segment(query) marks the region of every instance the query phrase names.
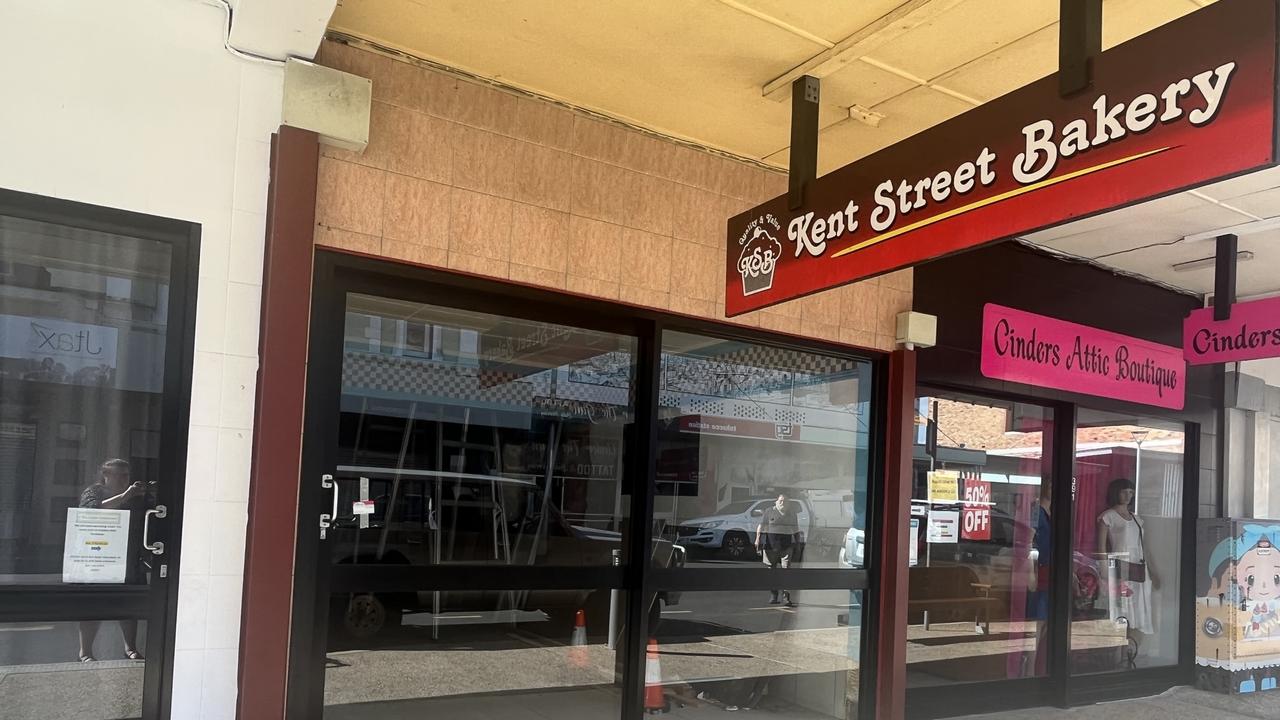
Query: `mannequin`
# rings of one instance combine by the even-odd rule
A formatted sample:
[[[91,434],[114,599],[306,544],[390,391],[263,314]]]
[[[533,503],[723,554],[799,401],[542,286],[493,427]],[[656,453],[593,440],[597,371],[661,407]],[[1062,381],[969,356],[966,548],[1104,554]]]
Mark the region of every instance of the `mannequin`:
[[[1109,484],[1107,492],[1107,507],[1097,518],[1097,552],[1108,572],[1112,589],[1110,606],[1112,620],[1125,623],[1131,647],[1129,661],[1132,665],[1142,638],[1155,632],[1152,605],[1153,588],[1158,586],[1158,580],[1147,561],[1143,523],[1135,512],[1135,490],[1132,481],[1119,477]]]

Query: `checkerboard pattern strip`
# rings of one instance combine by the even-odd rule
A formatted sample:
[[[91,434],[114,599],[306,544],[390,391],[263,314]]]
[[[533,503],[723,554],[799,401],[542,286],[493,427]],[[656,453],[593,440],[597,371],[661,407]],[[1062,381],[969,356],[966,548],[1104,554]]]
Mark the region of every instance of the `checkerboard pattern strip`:
[[[530,405],[535,395],[546,394],[546,381],[536,377],[518,379],[514,374],[487,372],[480,369],[399,356],[354,352],[347,352],[344,356],[342,378],[344,390],[378,391],[421,397],[438,397],[526,407]]]

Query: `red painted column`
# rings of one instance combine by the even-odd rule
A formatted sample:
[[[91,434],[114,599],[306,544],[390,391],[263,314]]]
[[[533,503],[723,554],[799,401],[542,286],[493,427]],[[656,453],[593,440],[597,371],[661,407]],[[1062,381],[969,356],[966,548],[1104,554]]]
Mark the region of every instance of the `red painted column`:
[[[283,719],[285,710],[294,555],[299,492],[313,250],[313,237],[319,146],[316,134],[284,126],[273,136],[264,265],[255,420],[254,425],[240,644],[237,717],[242,720]]]
[[[881,720],[901,720],[905,717],[906,601],[908,594],[908,554],[916,382],[916,352],[898,349],[890,355],[885,474],[882,511],[883,533],[880,547],[881,559],[879,581],[879,621],[877,629],[876,719]]]

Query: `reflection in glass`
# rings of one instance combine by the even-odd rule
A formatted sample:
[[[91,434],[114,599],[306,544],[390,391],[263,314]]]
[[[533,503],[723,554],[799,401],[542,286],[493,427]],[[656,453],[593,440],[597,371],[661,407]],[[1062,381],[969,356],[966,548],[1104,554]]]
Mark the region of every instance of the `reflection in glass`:
[[[864,525],[868,464],[871,382],[870,364],[864,361],[678,332],[665,332],[663,342],[659,411],[660,426],[655,507],[655,536],[671,539],[688,552],[690,564],[705,568],[760,562],[770,567],[862,567],[866,556]]]
[[[859,693],[861,592],[845,590],[795,590],[795,608],[768,604],[768,591],[683,593],[678,610],[665,610],[652,633],[655,642],[649,646],[647,675],[662,680],[646,686],[645,707],[650,710],[665,708],[673,718],[719,717],[721,711],[752,710],[753,716],[791,720],[856,719]]]
[[[171,252],[167,244],[0,215],[0,584],[83,582],[108,583],[146,583],[149,553],[139,554],[142,514],[156,503],[164,362],[168,313]],[[83,509],[118,520],[123,554],[113,555],[114,568],[100,563],[91,571],[72,557],[76,546],[64,547],[64,539],[75,535],[76,523],[68,532],[68,518]],[[116,486],[107,461],[128,469],[127,483]]]
[[[1178,592],[1181,566],[1182,494],[1185,433],[1183,425],[1081,409],[1076,436],[1074,549],[1098,569],[1094,587],[1077,590],[1077,596],[1088,600],[1085,611],[1074,616],[1071,630],[1071,669],[1079,674],[1177,664]]]
[[[139,718],[141,714],[145,664],[141,659],[128,659],[116,621],[101,622],[94,643],[88,648],[97,660],[83,663],[76,658],[76,649],[86,623],[54,622],[2,623],[0,629],[0,715],[7,718],[37,718],[55,720],[114,720]],[[146,623],[137,621],[139,648],[146,644]]]
[[[609,565],[624,546],[629,495],[624,476],[633,412],[634,339],[609,333],[354,294],[347,301],[337,485],[339,508],[331,536],[335,562],[365,564]],[[677,561],[670,542],[654,547],[665,563]]]
[[[1052,412],[1039,406],[954,394],[918,398],[911,528],[913,543],[909,570],[907,676],[912,687],[1042,676],[1047,674],[1049,622],[1051,610],[1049,584],[1052,549],[1051,456]]]
[[[391,720],[410,717],[486,720],[490,718],[528,718],[535,720],[573,718],[616,718],[620,715],[621,673],[616,656],[626,605],[624,593],[606,590],[525,590],[334,594],[330,600],[338,615],[362,615],[382,606],[386,615],[375,635],[363,631],[364,623],[346,622],[331,629],[325,672],[325,719]]]

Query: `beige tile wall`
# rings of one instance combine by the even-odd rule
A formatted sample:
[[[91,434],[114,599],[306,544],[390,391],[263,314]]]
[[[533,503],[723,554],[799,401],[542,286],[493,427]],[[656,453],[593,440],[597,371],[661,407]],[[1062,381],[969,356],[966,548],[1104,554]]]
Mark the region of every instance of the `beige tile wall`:
[[[319,245],[582,294],[723,321],[725,220],[785,191],[785,175],[670,142],[546,102],[517,95],[353,47],[325,41],[317,61],[373,80],[370,144],[361,155],[325,146],[320,163],[315,238]],[[908,270],[734,318],[730,322],[870,348],[892,349],[895,316],[911,306],[912,272]]]

